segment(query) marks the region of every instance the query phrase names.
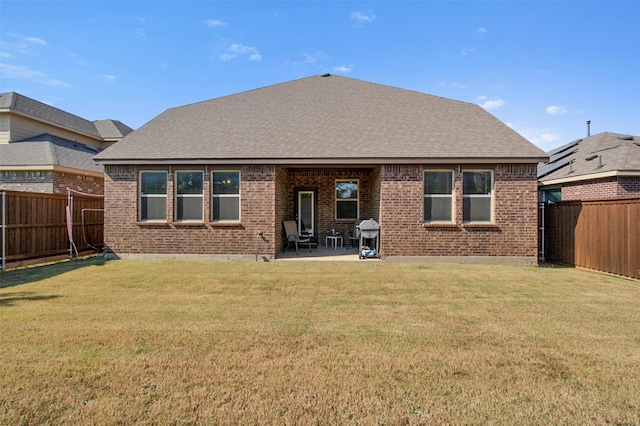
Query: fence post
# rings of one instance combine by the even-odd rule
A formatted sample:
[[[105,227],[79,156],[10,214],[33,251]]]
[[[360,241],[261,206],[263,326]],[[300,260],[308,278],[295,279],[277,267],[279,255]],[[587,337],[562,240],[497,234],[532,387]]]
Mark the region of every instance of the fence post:
[[[0,271],[5,271],[6,267],[6,206],[6,192],[2,190],[1,195],[1,204],[0,208],[2,212],[0,220],[1,234],[1,243],[2,247],[0,267]]]
[[[69,193],[68,198],[68,211],[66,216],[67,220],[67,229],[69,240],[69,259],[73,259],[73,246],[74,242],[73,237],[73,197]]]

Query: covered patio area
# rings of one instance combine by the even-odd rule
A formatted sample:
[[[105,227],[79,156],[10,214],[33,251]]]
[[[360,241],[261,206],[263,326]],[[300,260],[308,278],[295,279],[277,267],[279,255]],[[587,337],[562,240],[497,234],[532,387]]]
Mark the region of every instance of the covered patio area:
[[[333,247],[322,244],[318,244],[317,247],[312,247],[311,253],[306,245],[299,248],[299,252],[297,255],[295,248],[287,248],[285,251],[278,254],[276,261],[363,261],[374,261],[380,259],[359,259],[358,252],[358,247],[349,247],[345,246],[341,248],[339,245],[336,250]]]

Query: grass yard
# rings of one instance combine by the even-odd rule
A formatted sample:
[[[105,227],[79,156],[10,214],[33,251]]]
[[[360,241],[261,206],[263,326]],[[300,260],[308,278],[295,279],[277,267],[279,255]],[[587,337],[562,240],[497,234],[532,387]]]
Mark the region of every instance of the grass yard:
[[[104,261],[98,258],[3,273],[0,277],[0,424],[332,424],[396,425],[401,424],[640,424],[640,286],[639,282],[572,269],[466,265],[425,265],[378,262],[302,262]]]

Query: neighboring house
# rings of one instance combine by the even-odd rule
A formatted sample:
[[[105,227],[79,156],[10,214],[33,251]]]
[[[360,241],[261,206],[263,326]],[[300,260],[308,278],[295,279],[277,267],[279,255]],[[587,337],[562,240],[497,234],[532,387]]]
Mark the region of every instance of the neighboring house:
[[[89,121],[14,92],[0,94],[0,189],[8,190],[53,193],[66,193],[67,188],[94,194],[103,194],[104,180],[103,167],[93,162],[92,157],[105,148],[116,142],[134,130],[118,121],[112,120]]]
[[[640,197],[640,136],[634,136],[605,132],[574,141],[549,152],[550,160],[538,166],[539,187],[542,201],[579,200],[633,197]]]
[[[329,74],[310,77],[167,110],[94,158],[105,167],[105,243],[119,257],[186,254],[228,258],[252,256],[274,258],[286,247],[282,220],[295,219],[321,244],[326,231],[336,229],[344,235],[363,219],[375,218],[380,224],[380,252],[383,258],[409,257],[427,260],[537,263],[537,164],[548,159],[546,154],[477,105]]]

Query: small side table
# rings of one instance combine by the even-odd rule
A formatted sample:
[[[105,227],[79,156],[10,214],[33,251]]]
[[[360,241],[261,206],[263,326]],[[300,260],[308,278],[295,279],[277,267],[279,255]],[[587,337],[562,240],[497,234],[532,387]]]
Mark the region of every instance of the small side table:
[[[342,236],[333,236],[327,235],[326,238],[325,244],[328,248],[329,246],[329,241],[331,241],[331,244],[334,248],[334,250],[337,250],[337,246],[338,240],[339,240],[341,248],[343,248],[343,240]]]

